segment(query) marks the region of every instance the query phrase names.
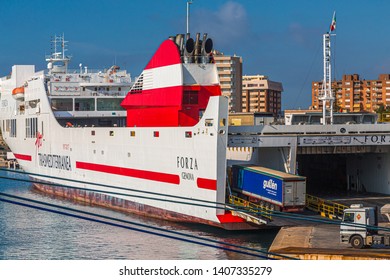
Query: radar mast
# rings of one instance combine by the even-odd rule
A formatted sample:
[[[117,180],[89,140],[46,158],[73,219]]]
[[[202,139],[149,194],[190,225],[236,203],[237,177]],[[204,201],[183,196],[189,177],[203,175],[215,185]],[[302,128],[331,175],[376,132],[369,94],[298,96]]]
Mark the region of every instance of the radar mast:
[[[67,70],[70,59],[71,61],[71,56],[64,55],[67,50],[65,44],[69,42],[65,40],[64,33],[61,37],[56,35],[52,38],[51,42],[52,46],[52,54],[47,56],[46,57],[46,61],[48,62],[47,67],[49,71],[49,74],[56,73],[67,73]]]

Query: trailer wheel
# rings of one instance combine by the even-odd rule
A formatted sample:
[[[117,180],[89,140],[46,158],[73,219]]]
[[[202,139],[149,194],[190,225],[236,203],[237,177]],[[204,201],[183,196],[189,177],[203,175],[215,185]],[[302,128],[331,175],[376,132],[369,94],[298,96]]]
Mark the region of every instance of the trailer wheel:
[[[359,235],[356,235],[351,238],[350,242],[353,248],[358,249],[359,249],[363,248],[364,244],[363,242],[363,238]]]

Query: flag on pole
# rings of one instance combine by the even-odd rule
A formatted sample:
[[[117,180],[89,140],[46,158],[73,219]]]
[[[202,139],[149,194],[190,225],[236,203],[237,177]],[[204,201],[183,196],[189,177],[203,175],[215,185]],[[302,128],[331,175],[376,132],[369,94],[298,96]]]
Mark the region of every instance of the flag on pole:
[[[336,28],[336,12],[334,12],[332,20],[330,27],[330,32],[334,31]]]

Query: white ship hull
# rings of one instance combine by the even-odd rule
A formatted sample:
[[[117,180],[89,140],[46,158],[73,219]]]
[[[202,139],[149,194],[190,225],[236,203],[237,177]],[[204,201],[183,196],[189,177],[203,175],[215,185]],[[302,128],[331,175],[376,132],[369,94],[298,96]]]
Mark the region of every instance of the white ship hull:
[[[210,96],[202,117],[197,124],[190,126],[162,127],[68,127],[60,125],[52,111],[45,84],[45,76],[43,72],[35,73],[33,66],[13,66],[12,76],[1,80],[1,126],[3,136],[24,171],[31,173],[37,188],[43,191],[65,197],[69,197],[117,209],[170,220],[203,223],[230,229],[251,228],[252,226],[224,209],[226,190],[226,160],[228,99],[222,96]],[[26,84],[24,101],[12,99],[12,89],[23,85]],[[215,66],[199,68],[196,75],[203,76],[215,70]],[[66,189],[46,184],[49,182],[83,188],[81,189]],[[160,68],[154,68],[155,73]]]

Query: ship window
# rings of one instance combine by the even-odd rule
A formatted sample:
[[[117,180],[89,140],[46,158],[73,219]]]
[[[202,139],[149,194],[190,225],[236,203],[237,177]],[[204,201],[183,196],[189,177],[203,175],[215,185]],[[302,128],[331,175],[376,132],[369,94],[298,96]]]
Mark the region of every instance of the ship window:
[[[159,137],[159,131],[154,131],[153,135],[155,136],[153,137]]]
[[[95,99],[91,98],[76,98],[75,101],[75,111],[95,111]]]
[[[11,119],[10,122],[10,137],[15,137],[17,136],[16,132],[17,132],[16,126],[17,122],[16,124],[16,119]]]
[[[211,119],[206,119],[205,122],[205,126],[213,126],[213,121],[215,120]]]
[[[37,134],[37,118],[29,118],[25,119],[26,138],[35,138]]]
[[[95,131],[93,129],[91,132],[92,137],[93,136],[95,136]]]
[[[192,138],[192,132],[190,131],[186,131],[185,133],[185,137],[188,138]]]
[[[122,99],[118,98],[97,98],[97,110],[100,111],[124,111],[124,108],[120,105],[122,101]]]
[[[136,133],[135,135],[135,131],[130,131],[130,135],[131,137],[135,137]]]
[[[183,98],[183,104],[189,104],[193,105],[198,104],[198,91],[184,91]]]
[[[114,136],[114,131],[110,131],[109,134],[110,136]]]
[[[220,126],[225,126],[226,124],[226,119],[224,118],[223,117],[220,121]]]
[[[73,102],[72,98],[53,98],[55,99],[51,99],[51,106],[53,111],[73,111]]]
[[[30,138],[29,131],[30,133],[30,120],[32,119],[28,119],[24,120],[26,121],[26,137]]]
[[[118,91],[121,91],[121,87],[120,88],[119,86]]]

